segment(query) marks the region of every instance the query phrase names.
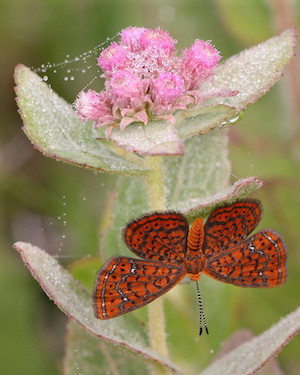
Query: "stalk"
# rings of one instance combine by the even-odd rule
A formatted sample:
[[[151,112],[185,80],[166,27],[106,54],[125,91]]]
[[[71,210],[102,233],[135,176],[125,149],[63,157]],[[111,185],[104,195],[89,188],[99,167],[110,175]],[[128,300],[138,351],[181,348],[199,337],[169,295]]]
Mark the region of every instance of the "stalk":
[[[164,184],[163,161],[161,157],[155,156],[149,156],[146,161],[149,172],[146,178],[146,184],[148,192],[150,211],[161,211],[166,209],[165,203]],[[167,336],[166,338],[165,320],[163,304],[163,298],[159,298],[148,305],[148,333],[150,345],[154,350],[162,354],[164,357],[168,357]],[[152,374],[168,374],[167,370],[156,364],[152,369]]]

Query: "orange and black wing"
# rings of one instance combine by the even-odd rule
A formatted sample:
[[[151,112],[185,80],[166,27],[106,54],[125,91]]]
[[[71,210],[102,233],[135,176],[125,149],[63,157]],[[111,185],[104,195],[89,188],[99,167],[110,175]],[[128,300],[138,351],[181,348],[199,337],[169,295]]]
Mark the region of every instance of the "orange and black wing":
[[[208,257],[212,256],[220,252],[226,251],[230,247],[243,241],[253,231],[260,221],[262,213],[262,207],[260,202],[256,200],[241,200],[233,204],[218,208],[210,215],[205,224],[204,229],[204,240],[203,253]]]
[[[210,257],[204,270],[205,274],[218,280],[227,283],[243,287],[271,287],[278,286],[285,282],[287,275],[286,265],[287,251],[286,247],[280,235],[270,229],[266,229],[256,234],[239,244],[232,246],[225,252],[220,253],[215,256]]]
[[[115,257],[109,259],[100,270],[97,275],[93,295],[95,316],[100,319],[108,319],[116,317],[141,307],[149,303],[175,286],[180,280],[184,278],[185,274],[181,267],[168,263],[164,263],[153,261],[146,261],[132,258],[122,257]]]
[[[142,258],[159,261],[176,262],[174,263],[181,262],[185,258],[187,243],[187,238],[189,227],[188,223],[184,216],[178,213],[172,212],[166,212],[158,213],[159,212],[145,215],[140,218],[133,221],[127,225],[124,231],[124,239],[129,249]]]

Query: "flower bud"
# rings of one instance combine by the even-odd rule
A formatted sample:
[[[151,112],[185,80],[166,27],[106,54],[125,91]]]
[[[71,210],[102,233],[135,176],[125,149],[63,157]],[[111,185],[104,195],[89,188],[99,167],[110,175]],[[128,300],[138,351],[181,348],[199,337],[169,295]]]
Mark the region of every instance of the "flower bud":
[[[147,29],[141,34],[140,39],[140,44],[143,50],[149,48],[163,50],[165,53],[170,54],[174,51],[175,47],[175,42],[169,33],[160,29]]]
[[[75,105],[76,111],[79,117],[83,120],[92,120],[97,121],[101,118],[105,116],[111,116],[111,106],[108,98],[105,91],[98,93],[92,90],[88,90],[87,92],[81,91],[78,95],[77,100],[76,98]]]
[[[121,39],[121,44],[127,46],[130,51],[133,52],[139,51],[141,49],[140,42],[140,37],[142,34],[146,29],[141,27],[129,27],[125,29],[120,33]]]
[[[128,63],[128,50],[122,46],[116,43],[112,43],[111,45],[102,51],[98,59],[97,58],[98,64],[103,70],[104,71],[110,73],[115,70],[124,68]]]

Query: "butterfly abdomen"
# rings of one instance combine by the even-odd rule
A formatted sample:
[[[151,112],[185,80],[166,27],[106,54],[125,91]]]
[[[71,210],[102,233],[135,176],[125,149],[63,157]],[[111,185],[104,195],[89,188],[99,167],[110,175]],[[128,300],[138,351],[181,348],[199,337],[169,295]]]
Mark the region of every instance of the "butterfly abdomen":
[[[203,248],[204,235],[203,218],[197,218],[193,223],[190,229],[188,234],[187,245],[187,252],[185,261],[185,265],[188,275],[191,279],[195,281],[199,279],[202,271],[205,265],[205,259],[203,256],[202,248]]]
[[[197,218],[193,223],[190,229],[188,234],[187,245],[187,257],[192,256],[192,257],[202,252],[203,243],[204,239],[204,234],[203,219],[201,218]]]

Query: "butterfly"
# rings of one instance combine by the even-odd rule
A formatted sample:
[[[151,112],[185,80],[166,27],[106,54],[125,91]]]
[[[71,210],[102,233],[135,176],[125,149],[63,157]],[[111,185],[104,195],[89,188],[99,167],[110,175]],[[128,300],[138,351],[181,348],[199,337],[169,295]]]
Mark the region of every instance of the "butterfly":
[[[230,284],[242,287],[261,287],[268,288],[278,286],[285,282],[287,275],[286,265],[287,251],[286,247],[281,236],[271,229],[266,229],[248,237],[258,224],[262,215],[262,204],[257,200],[247,199],[217,208],[210,215],[205,223],[202,218],[196,218],[190,227],[186,218],[180,213],[171,211],[150,213],[132,221],[125,228],[123,232],[124,240],[130,250],[142,259],[131,258],[122,256],[109,258],[97,274],[94,288],[93,297],[95,316],[100,319],[110,319],[132,311],[148,304],[163,294],[167,292],[187,276],[193,281],[197,281],[203,273],[217,280]]]

